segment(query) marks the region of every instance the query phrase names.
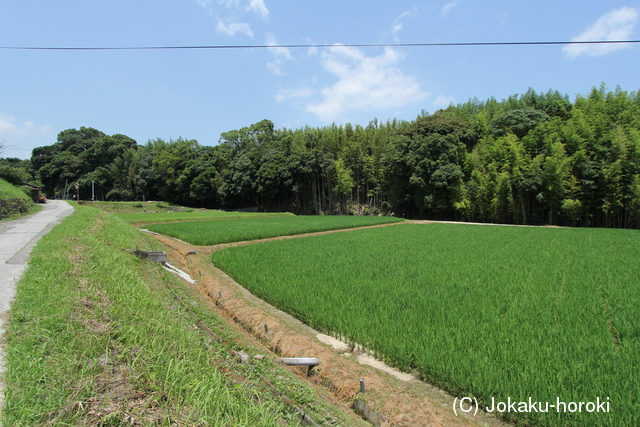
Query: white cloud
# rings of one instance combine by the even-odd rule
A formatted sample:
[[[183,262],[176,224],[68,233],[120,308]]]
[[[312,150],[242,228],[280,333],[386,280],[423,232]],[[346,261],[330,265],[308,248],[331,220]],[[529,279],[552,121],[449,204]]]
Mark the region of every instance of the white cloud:
[[[409,11],[402,13],[399,17],[395,19],[392,25],[392,29],[391,32],[393,37],[395,41],[399,41],[398,34],[404,27],[404,20],[409,17],[414,15],[416,11],[415,7],[413,11]]]
[[[265,20],[269,18],[269,11],[266,7],[263,0],[217,0],[216,4],[212,4],[213,0],[196,0],[197,4],[204,8],[210,15],[214,16],[214,10],[216,10],[216,14],[224,15],[228,14],[232,15],[224,21],[218,17],[216,32],[232,36],[239,33],[253,37],[253,32],[247,22],[239,22],[245,14],[252,12],[257,14]],[[220,5],[230,11],[222,11]]]
[[[313,56],[318,54],[318,48],[314,46],[312,46],[307,49],[307,55],[308,57]],[[314,44],[312,40],[308,38],[304,41],[309,45],[313,45]]]
[[[322,102],[307,105],[306,110],[316,115],[319,119],[329,122],[341,119],[343,113],[350,110],[365,110],[394,108],[420,101],[430,95],[421,89],[420,84],[414,77],[406,75],[398,68],[398,64],[402,58],[399,52],[388,47],[382,54],[376,57],[368,57],[359,49],[337,45],[322,53],[322,64],[324,69],[337,76],[339,80],[333,85],[322,90],[324,98]]]
[[[455,98],[451,97],[452,96],[447,97],[447,96],[440,95],[433,101],[433,105],[437,107],[438,108],[446,108],[450,105],[455,103]]]
[[[211,1],[213,0],[196,0],[196,3],[202,7],[210,16],[213,16],[213,10],[212,12]]]
[[[48,139],[54,135],[52,128],[48,125],[37,125],[30,121],[20,121],[15,117],[10,115],[0,114],[0,141],[6,142],[6,146],[10,148],[3,155],[9,157],[16,156],[23,159],[28,159],[31,155],[31,150],[38,145],[43,145],[42,138]]]
[[[291,99],[307,97],[311,96],[313,94],[313,90],[309,88],[303,88],[293,89],[287,88],[289,89],[280,89],[275,97],[278,102],[282,102],[282,101]]]
[[[266,7],[264,3],[264,0],[250,0],[250,4],[248,8],[248,9],[257,13],[265,20],[268,19],[269,15],[269,11]]]
[[[250,27],[248,23],[240,22],[232,22],[225,24],[222,20],[218,19],[218,23],[216,27],[216,32],[229,36],[233,36],[238,33],[244,34],[250,37],[253,37],[253,32]]]
[[[294,60],[288,48],[284,47],[273,47],[269,49],[273,57],[273,61],[267,62],[267,68],[273,72],[278,75],[282,75],[286,74],[282,71],[282,63],[287,60]],[[267,38],[265,42],[266,46],[277,46],[278,43],[275,37],[272,33],[267,33]]]
[[[223,5],[227,7],[228,8],[238,8],[239,6],[239,0],[219,0],[218,3]],[[212,0],[197,0],[202,4],[210,4]]]
[[[51,133],[51,127],[47,125],[36,126],[32,121],[24,121],[20,123],[14,116],[0,114],[0,139],[5,140],[9,140],[16,137],[20,138],[35,134],[47,134]]]
[[[449,11],[455,7],[459,1],[460,0],[450,0],[442,9],[442,16],[443,16],[447,15]]]
[[[10,116],[6,116],[0,115],[0,135],[6,134],[11,132],[15,129],[18,127],[13,123],[15,120],[15,118]]]
[[[572,41],[599,41],[630,40],[639,15],[636,9],[628,7],[623,7],[619,9],[614,9],[601,17],[592,25],[579,35],[573,38]],[[631,44],[572,44],[564,47],[563,51],[566,56],[572,59],[581,55],[600,56],[618,50],[629,48]]]

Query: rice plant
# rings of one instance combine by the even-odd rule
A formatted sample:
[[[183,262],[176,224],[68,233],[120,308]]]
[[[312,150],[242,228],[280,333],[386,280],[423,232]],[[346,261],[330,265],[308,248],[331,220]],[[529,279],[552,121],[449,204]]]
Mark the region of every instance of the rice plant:
[[[190,211],[168,212],[125,213],[121,213],[117,214],[118,218],[131,223],[154,223],[180,221],[192,221],[233,219],[279,216],[294,216],[290,213],[275,213],[253,212],[230,212],[214,210],[205,210],[203,211],[195,210]]]
[[[197,245],[205,246],[226,243],[316,232],[376,225],[403,221],[401,219],[390,217],[360,216],[280,216],[274,217],[238,219],[226,221],[215,221],[185,222],[148,225],[149,230],[163,234]]]
[[[546,426],[636,426],[640,421],[640,257],[639,232],[633,230],[530,228],[437,224],[428,225],[402,225],[250,245],[222,250],[213,254],[212,261],[259,297],[296,316],[313,327],[370,348],[388,362],[460,396],[475,396],[484,408],[496,401],[563,403],[609,401],[609,411],[569,410],[574,406],[531,411],[506,410],[501,416],[513,422]]]

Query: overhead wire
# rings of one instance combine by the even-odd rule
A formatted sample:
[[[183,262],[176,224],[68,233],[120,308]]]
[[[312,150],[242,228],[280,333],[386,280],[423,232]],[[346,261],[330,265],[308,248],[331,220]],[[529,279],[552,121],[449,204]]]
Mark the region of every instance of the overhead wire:
[[[49,46],[0,46],[0,50],[40,50],[63,51],[140,50],[213,50],[242,49],[309,48],[355,47],[359,48],[370,47],[441,47],[464,46],[506,46],[559,45],[604,44],[617,44],[640,43],[640,40],[597,40],[593,41],[532,41],[510,42],[461,42],[417,43],[397,43],[357,44],[353,43],[349,44],[336,43],[332,44],[288,44],[266,45],[189,45],[167,46],[98,46],[94,47],[88,46],[65,46],[61,47]]]

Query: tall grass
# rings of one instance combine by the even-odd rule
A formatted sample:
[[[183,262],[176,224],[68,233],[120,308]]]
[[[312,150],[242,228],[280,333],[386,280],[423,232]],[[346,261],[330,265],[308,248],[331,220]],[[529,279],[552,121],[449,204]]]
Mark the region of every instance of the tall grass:
[[[358,216],[283,216],[278,217],[237,219],[230,221],[189,222],[151,225],[146,228],[150,230],[186,241],[192,244],[204,246],[217,244],[284,236],[332,230],[345,229],[403,221],[401,219],[390,217]]]
[[[640,233],[630,230],[524,228],[436,224],[430,225],[405,225],[265,243],[222,250],[213,254],[212,261],[255,294],[313,326],[374,350],[385,360],[461,396],[474,396],[486,406],[494,396],[497,401],[511,401],[566,402],[585,402],[610,399],[610,412],[557,412],[505,413],[504,417],[514,422],[544,426],[638,426],[640,401]]]
[[[139,233],[131,226],[95,209],[78,206],[75,213],[41,239],[32,254],[29,267],[19,285],[9,321],[7,337],[6,408],[3,414],[3,425],[17,426],[162,425],[278,426],[296,423],[278,400],[269,395],[258,395],[250,383],[232,382],[215,366],[227,357],[229,349],[218,348],[195,327],[184,308],[175,301],[163,283],[176,280],[157,265],[141,261],[123,249],[129,248],[154,249],[153,244],[139,240]]]

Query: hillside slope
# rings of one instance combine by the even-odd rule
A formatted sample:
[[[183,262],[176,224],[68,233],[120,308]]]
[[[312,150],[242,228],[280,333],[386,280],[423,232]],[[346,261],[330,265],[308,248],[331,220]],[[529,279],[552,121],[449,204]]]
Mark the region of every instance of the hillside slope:
[[[0,220],[22,214],[26,214],[34,205],[33,201],[19,188],[0,178]]]

